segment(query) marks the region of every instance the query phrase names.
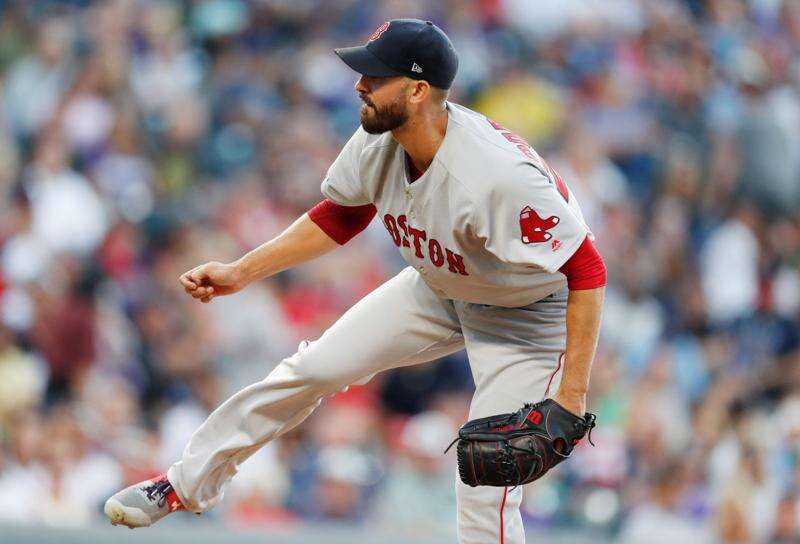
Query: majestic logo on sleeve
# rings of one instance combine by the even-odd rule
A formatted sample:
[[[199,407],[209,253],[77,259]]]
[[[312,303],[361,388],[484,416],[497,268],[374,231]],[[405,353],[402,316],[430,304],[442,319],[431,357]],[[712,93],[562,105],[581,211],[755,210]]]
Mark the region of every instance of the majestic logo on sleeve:
[[[389,22],[385,22],[379,26],[368,39],[368,41],[373,41],[378,39],[389,27],[390,23]]]
[[[521,239],[526,244],[536,243],[548,241],[552,238],[552,234],[547,231],[555,227],[560,221],[559,217],[553,216],[543,219],[529,206],[525,206],[520,213],[520,221]],[[554,252],[558,247],[553,247]]]

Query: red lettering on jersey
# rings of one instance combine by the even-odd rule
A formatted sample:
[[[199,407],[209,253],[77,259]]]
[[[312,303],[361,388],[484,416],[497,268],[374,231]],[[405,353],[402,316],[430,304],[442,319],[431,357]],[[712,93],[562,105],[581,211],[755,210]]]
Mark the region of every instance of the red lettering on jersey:
[[[515,145],[523,154],[535,162],[541,168],[545,170],[549,181],[555,185],[559,193],[567,203],[569,200],[569,192],[566,184],[558,173],[540,156],[535,151],[529,143],[521,137],[513,133],[495,121],[487,119],[490,125],[501,133],[504,138]]]
[[[427,236],[426,232],[409,226],[409,233],[413,236],[413,240],[415,251],[415,255],[419,258],[425,258],[421,248],[421,244],[420,240],[426,240]]]
[[[508,132],[503,132],[502,134],[509,142],[514,143],[519,150],[525,155],[529,158],[535,161],[538,158],[530,145],[523,139],[519,136],[515,134]]]
[[[502,134],[508,141],[512,143],[519,144],[529,145],[523,138],[513,133],[507,131],[502,133]]]
[[[409,228],[407,224],[407,218],[403,213],[397,217],[397,222],[404,235],[402,237],[402,247],[410,247],[410,244],[408,240],[409,232]]]
[[[535,160],[536,156],[529,145],[518,144],[517,147],[523,154],[530,158]]]
[[[399,247],[401,243],[401,237],[394,217],[390,214],[386,214],[383,219],[384,224],[390,234],[395,245]]]
[[[434,265],[438,268],[442,266],[445,260],[442,248],[439,242],[435,239],[431,238],[428,243],[428,250],[429,258]]]
[[[566,202],[569,202],[569,192],[568,188],[566,184],[558,173],[548,165],[545,163],[552,174],[555,180],[555,184],[558,191]]]
[[[465,276],[469,275],[466,270],[463,260],[462,256],[458,254],[453,252],[449,249],[445,248],[447,262],[448,264],[448,270],[454,273],[457,273]]]
[[[383,221],[396,247],[410,247],[409,236],[413,239],[415,257],[422,259],[426,258],[423,252],[422,242],[428,240],[428,259],[438,268],[442,267],[446,259],[450,272],[466,276],[468,275],[462,256],[445,247],[437,240],[432,238],[428,239],[427,231],[410,226],[405,215],[400,215],[396,218],[390,214],[384,214]]]
[[[512,132],[493,120],[487,119],[491,126],[502,133],[500,134],[507,140],[512,143],[527,157],[538,163],[541,159],[528,142],[518,135]]]
[[[492,127],[497,130],[500,131],[507,130],[503,126],[491,119],[486,118],[488,119],[487,120]]]
[[[384,22],[372,33],[368,39],[368,41],[373,41],[379,38],[389,27],[390,23],[388,22]]]
[[[546,232],[556,226],[561,220],[556,216],[551,216],[545,219],[540,218],[536,212],[529,206],[525,206],[520,213],[520,222],[521,238],[524,244],[537,243],[547,241],[552,238],[552,233]]]

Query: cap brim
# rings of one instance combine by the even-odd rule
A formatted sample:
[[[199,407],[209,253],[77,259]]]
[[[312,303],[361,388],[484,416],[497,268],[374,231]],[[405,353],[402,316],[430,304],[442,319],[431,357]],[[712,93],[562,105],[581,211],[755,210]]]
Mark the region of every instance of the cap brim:
[[[356,47],[338,48],[333,50],[345,64],[346,63],[350,68],[363,75],[373,77],[387,77],[404,75],[386,65],[364,46],[354,46]]]

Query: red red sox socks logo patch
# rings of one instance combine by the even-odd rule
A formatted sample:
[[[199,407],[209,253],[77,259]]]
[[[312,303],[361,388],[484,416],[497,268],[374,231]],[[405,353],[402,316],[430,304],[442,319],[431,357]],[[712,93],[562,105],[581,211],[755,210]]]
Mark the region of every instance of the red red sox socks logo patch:
[[[368,39],[368,41],[373,41],[378,39],[389,27],[390,23],[389,22],[385,22],[379,26]]]
[[[551,240],[552,234],[547,231],[555,227],[560,221],[559,217],[553,216],[543,219],[529,206],[525,206],[520,213],[520,220],[521,240],[526,244],[545,242]],[[560,246],[560,242],[555,239],[551,245],[554,252]]]

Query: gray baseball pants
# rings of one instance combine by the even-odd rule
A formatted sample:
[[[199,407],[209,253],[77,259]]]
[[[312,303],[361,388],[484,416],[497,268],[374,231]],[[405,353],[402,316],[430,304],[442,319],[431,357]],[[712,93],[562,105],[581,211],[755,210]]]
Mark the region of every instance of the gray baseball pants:
[[[470,419],[518,410],[523,403],[540,400],[557,389],[565,343],[566,288],[529,306],[514,309],[437,298],[415,269],[408,267],[353,306],[317,340],[303,343],[297,353],[281,361],[265,379],[242,389],[217,408],[193,435],[182,456],[168,471],[168,477],[187,509],[200,512],[211,508],[222,498],[224,485],[237,473],[237,466],[268,442],[302,422],[326,397],[353,383],[363,382],[379,371],[427,362],[466,348],[476,388],[470,407]],[[525,538],[519,508],[522,498],[522,488],[468,487],[456,479],[458,514],[458,536],[460,544],[522,544]]]

